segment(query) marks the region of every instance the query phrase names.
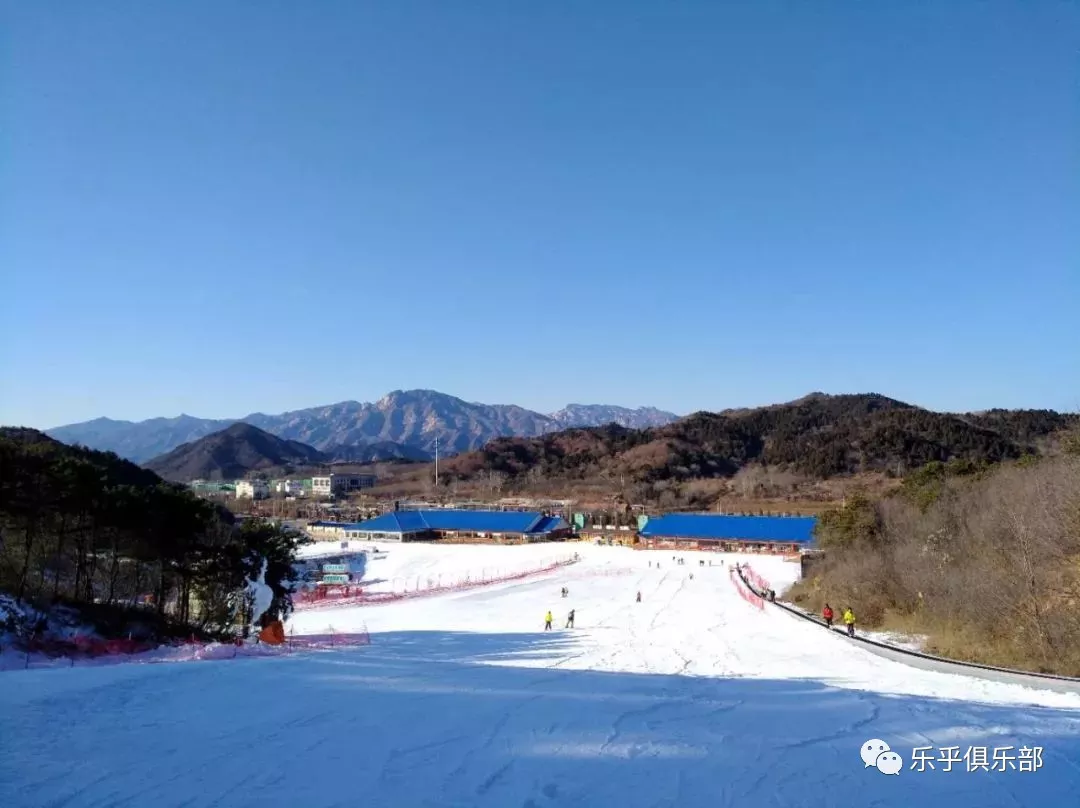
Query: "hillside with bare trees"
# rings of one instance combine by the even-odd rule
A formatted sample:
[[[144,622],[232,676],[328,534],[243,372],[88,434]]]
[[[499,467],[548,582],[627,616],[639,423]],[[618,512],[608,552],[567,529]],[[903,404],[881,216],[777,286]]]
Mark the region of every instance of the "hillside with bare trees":
[[[817,613],[827,601],[836,609],[852,605],[862,626],[888,628],[926,637],[926,649],[951,658],[1068,675],[1080,674],[1080,437],[1075,433],[1063,456],[1009,463],[995,468],[969,463],[933,464],[908,477],[893,495],[878,500],[856,497],[822,516],[817,537],[826,557],[788,595],[794,602]]]
[[[816,393],[788,404],[718,413],[698,413],[664,427],[636,430],[615,426],[569,430],[533,438],[497,438],[482,449],[447,460],[440,466],[440,478],[448,483],[483,480],[496,473],[509,487],[578,486],[607,480],[643,491],[643,499],[657,499],[669,490],[679,493],[668,498],[679,502],[695,481],[724,480],[747,493],[794,491],[799,485],[860,474],[899,478],[929,463],[959,460],[974,463],[994,463],[1047,453],[1057,432],[1075,422],[1077,417],[1049,411],[1003,411],[962,415],[933,412],[876,394],[831,396]]]

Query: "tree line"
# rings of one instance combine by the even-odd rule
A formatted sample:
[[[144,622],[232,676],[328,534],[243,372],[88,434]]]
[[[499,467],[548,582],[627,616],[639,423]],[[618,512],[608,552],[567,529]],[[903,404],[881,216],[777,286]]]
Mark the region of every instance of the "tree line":
[[[928,650],[956,659],[1069,675],[1080,674],[1080,433],[1064,443],[1073,450],[1047,459],[1030,457],[996,466],[973,462],[932,463],[910,474],[891,495],[877,500],[857,496],[819,518],[817,540],[826,555],[791,592],[792,600],[816,612],[828,601],[834,608],[852,605],[861,624],[901,630],[927,637]]]
[[[105,630],[138,624],[155,632],[195,632],[218,636],[227,633],[245,606],[244,586],[267,564],[266,581],[275,593],[269,614],[284,615],[290,611],[294,556],[302,537],[264,520],[238,521],[228,510],[195,497],[186,488],[162,481],[157,475],[109,453],[64,445],[34,430],[0,428],[0,590],[43,609],[61,603],[74,607]]]

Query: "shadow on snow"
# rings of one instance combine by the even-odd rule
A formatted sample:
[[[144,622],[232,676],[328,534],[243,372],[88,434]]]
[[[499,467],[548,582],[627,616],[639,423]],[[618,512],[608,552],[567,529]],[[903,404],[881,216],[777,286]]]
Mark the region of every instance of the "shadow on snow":
[[[1080,712],[1034,707],[992,705],[841,689],[815,680],[710,678],[515,667],[514,662],[569,653],[571,633],[501,635],[426,631],[378,633],[368,649],[218,665],[19,673],[19,697],[0,697],[0,720],[9,753],[0,762],[0,805],[261,806],[477,806],[505,808],[680,806],[1036,806],[1073,804],[1080,778]],[[951,771],[911,771],[912,747],[988,747],[1043,746],[1043,767],[1036,772],[967,772],[963,761]],[[858,749],[868,738],[883,738],[905,759],[905,770],[893,778],[863,766]]]

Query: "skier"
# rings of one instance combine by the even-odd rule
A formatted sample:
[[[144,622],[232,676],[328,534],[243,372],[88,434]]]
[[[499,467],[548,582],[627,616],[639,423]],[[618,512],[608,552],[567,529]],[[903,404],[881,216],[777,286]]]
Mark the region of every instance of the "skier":
[[[544,630],[548,631],[552,629],[553,616],[549,609],[545,616],[545,623]]]
[[[834,617],[834,613],[830,605],[826,603],[823,610],[822,615],[827,627],[831,629]]]
[[[689,579],[692,580],[693,580],[694,576],[692,572],[689,576]]]
[[[642,599],[640,591],[638,591],[636,597],[636,602],[640,603]]]
[[[847,629],[847,633],[849,637],[855,637],[855,628],[856,618],[850,606],[845,608],[843,615],[843,619]]]
[[[566,628],[573,628],[574,626],[575,610],[571,609],[568,615],[566,624]]]

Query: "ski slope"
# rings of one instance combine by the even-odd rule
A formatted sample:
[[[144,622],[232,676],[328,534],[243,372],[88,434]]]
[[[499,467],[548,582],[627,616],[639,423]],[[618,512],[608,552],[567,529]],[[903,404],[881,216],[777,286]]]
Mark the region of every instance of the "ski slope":
[[[368,562],[370,580],[522,564],[577,551],[582,563],[525,581],[395,603],[297,613],[286,628],[297,634],[369,629],[373,645],[362,649],[233,662],[15,672],[0,677],[0,806],[468,806],[526,808],[569,806],[1044,806],[1073,805],[1080,790],[1080,697],[916,670],[872,656],[851,642],[769,609],[758,611],[737,597],[724,566],[698,567],[695,553],[676,566],[670,554],[578,545],[496,548],[389,545],[387,558]],[[1042,767],[1036,771],[910,770],[912,747],[1004,747],[1042,747]],[[864,768],[859,749],[870,738],[884,739],[906,760],[899,777]],[[754,557],[749,560],[779,590],[798,573],[794,563]],[[554,611],[556,631],[541,631],[546,610]],[[576,628],[561,628],[570,608],[576,610]]]
[[[321,543],[302,548],[302,557],[312,559],[335,556],[376,547],[380,553],[368,553],[360,567],[363,571],[364,590],[370,593],[401,591],[407,586],[414,589],[417,583],[450,584],[471,575],[476,580],[507,576],[540,568],[568,558],[580,549],[577,544],[541,544],[514,546],[480,545],[455,545],[437,546],[422,544],[404,544],[398,545],[351,541],[348,550],[341,550],[341,542]]]

